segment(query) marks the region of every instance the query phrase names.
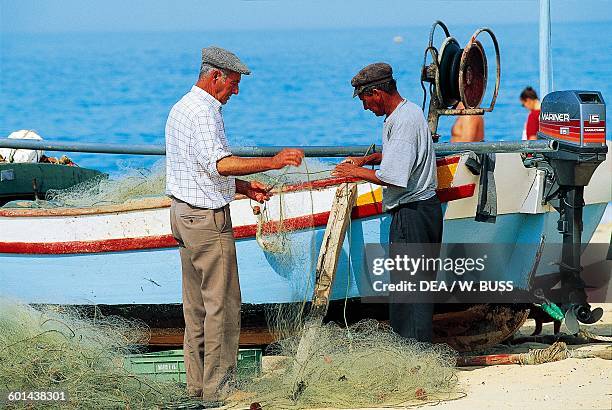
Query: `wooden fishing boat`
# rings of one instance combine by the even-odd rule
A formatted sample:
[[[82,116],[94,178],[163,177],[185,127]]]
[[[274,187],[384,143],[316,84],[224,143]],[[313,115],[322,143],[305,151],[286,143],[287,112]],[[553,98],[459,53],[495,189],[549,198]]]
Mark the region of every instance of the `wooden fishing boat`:
[[[156,328],[180,328],[181,279],[179,253],[169,225],[169,199],[165,197],[136,199],[122,204],[87,208],[34,209],[27,207],[0,208],[0,294],[33,304],[97,306],[107,312],[140,317]],[[248,198],[238,196],[231,206],[244,306],[245,343],[261,344],[270,341],[266,336],[251,337],[256,328],[266,323],[261,319],[262,307],[270,304],[299,302],[311,296],[316,259],[336,187],[347,179],[332,178],[283,187],[266,205],[272,221],[284,215],[284,229],[288,230],[291,252],[279,254],[263,251],[256,241],[257,217]],[[479,176],[472,173],[465,164],[470,156],[466,153],[437,159],[438,195],[444,205],[444,243],[538,243],[542,235],[562,241],[557,229],[558,213],[549,205],[543,205],[545,177],[543,170],[525,167],[520,154],[498,154],[495,173],[498,199],[497,223],[474,222],[479,192]],[[344,245],[332,294],[334,300],[354,299],[361,295],[361,264],[349,262],[362,260],[364,243],[387,242],[390,216],[382,212],[380,186],[359,181],[357,201],[352,211],[352,222]],[[515,306],[466,307],[469,318],[455,314],[456,308],[440,307],[436,327],[437,340],[448,342],[460,349],[467,350],[499,342],[514,333],[527,317],[528,307]],[[609,178],[612,163],[609,159],[598,168],[585,192],[584,225],[583,240],[588,241],[596,228],[612,196]],[[500,270],[500,279],[523,282],[532,263],[522,263],[513,268]],[[362,306],[353,312],[371,313],[374,306]],[[502,321],[487,320],[493,312],[507,318]],[[176,343],[179,337],[162,338],[161,343]],[[510,261],[499,261],[501,267]],[[524,255],[526,261],[534,256]]]
[[[478,153],[498,152],[494,173],[497,189],[497,214],[495,223],[475,222],[484,177],[467,165],[477,144],[434,144],[438,158],[438,193],[444,209],[444,243],[537,244],[526,251],[497,255],[487,263],[500,268],[490,279],[511,281],[519,288],[529,288],[529,280],[561,270],[567,276],[579,276],[581,244],[588,243],[612,197],[610,179],[612,168],[605,139],[605,104],[599,91],[551,92],[549,3],[542,2],[540,25],[540,90],[549,111],[542,119],[538,141],[520,151],[513,142],[485,143]],[[122,204],[85,208],[32,209],[27,202],[22,207],[0,209],[0,294],[30,303],[97,307],[106,312],[145,319],[152,327],[175,328],[182,327],[179,253],[169,227],[169,199],[161,197],[136,199]],[[257,241],[257,218],[248,199],[239,196],[231,205],[243,301],[243,343],[264,344],[272,340],[258,331],[264,324],[265,305],[300,302],[311,296],[316,258],[337,186],[347,179],[328,179],[283,187],[266,207],[272,220],[283,218],[283,228],[290,233],[289,253],[264,252]],[[421,85],[431,93],[427,120],[435,142],[440,115],[482,115],[493,110],[499,89],[501,60],[497,41],[491,29],[479,28],[462,50],[441,21],[433,24],[421,72]],[[362,263],[364,244],[387,242],[391,217],[381,211],[382,187],[358,181],[358,193],[332,292],[329,319],[339,318],[338,311],[353,319],[363,316],[385,318],[373,305],[355,304],[369,284],[362,282]],[[434,340],[446,342],[461,351],[488,347],[511,336],[527,318],[529,304],[437,305],[434,320]],[[73,143],[44,144],[26,141],[3,141],[4,146],[16,149],[48,149],[84,152],[165,155],[164,146],[111,146],[107,144]],[[480,106],[486,90],[487,64],[481,43],[475,38],[486,32],[495,46],[496,74],[493,95],[488,108]],[[348,147],[302,147],[313,156],[362,155]],[[271,156],[279,147],[236,147],[231,151],[238,156]],[[583,324],[595,318],[583,300],[571,302],[565,316],[579,306]],[[180,344],[181,332],[156,332],[157,343]],[[545,148],[542,165],[524,160],[518,152],[533,152],[536,147]],[[458,47],[433,47],[435,27],[444,29],[446,45],[452,40]],[[555,255],[545,250],[562,243],[571,250]],[[350,300],[350,308],[334,310],[334,301]],[[452,107],[460,100],[467,109],[457,110]],[[561,203],[554,209],[551,199]]]

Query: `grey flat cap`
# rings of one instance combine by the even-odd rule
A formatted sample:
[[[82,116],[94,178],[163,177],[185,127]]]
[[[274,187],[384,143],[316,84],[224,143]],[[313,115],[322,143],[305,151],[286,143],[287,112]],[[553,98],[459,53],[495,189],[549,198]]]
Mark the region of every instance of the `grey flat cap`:
[[[357,96],[367,89],[377,85],[383,84],[393,79],[392,74],[393,74],[392,67],[386,63],[381,62],[377,63],[374,63],[367,66],[360,70],[351,80],[351,85],[356,88],[354,89],[353,97]]]
[[[245,75],[249,75],[251,72],[249,68],[233,53],[220,47],[212,46],[202,49],[202,64],[208,64],[221,69],[225,69]]]

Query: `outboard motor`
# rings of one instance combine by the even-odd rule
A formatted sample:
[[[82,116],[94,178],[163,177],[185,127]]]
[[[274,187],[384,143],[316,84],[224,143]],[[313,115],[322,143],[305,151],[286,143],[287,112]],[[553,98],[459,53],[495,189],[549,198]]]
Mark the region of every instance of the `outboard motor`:
[[[584,203],[584,188],[589,182],[595,170],[605,159],[608,148],[606,144],[605,103],[600,91],[554,91],[542,99],[538,137],[558,141],[558,151],[543,154],[553,169],[559,186],[558,203],[552,203],[559,213],[558,230],[563,236],[562,256],[560,265],[561,281],[561,295],[565,308],[565,317],[568,328],[578,328],[577,321],[588,324],[595,323],[603,313],[602,309],[590,310],[585,291],[585,284],[580,275],[582,269],[580,261],[581,251],[582,218]]]

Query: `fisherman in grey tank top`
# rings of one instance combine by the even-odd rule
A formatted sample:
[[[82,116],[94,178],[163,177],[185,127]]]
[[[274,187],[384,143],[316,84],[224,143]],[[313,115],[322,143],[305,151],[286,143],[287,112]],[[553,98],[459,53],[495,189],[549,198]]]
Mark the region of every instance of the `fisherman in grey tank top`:
[[[418,249],[425,252],[427,257],[438,257],[442,238],[442,209],[435,190],[437,186],[436,161],[429,129],[421,109],[413,103],[403,99],[397,90],[396,82],[392,75],[392,67],[385,63],[375,63],[365,67],[352,79],[351,84],[355,88],[353,96],[358,96],[362,102],[364,110],[372,111],[376,116],[386,116],[383,127],[383,152],[363,157],[349,157],[336,167],[332,175],[340,177],[356,177],[383,186],[383,209],[392,215],[389,237],[390,248],[392,258],[399,249]],[[391,293],[389,299],[389,313],[391,325],[394,331],[404,337],[426,342],[432,342],[433,303],[412,303],[408,294]],[[434,280],[436,271],[419,271],[413,276],[418,280]],[[403,274],[391,271],[391,282],[404,280]],[[366,165],[381,165],[377,170],[365,168]],[[402,248],[401,244],[413,244]]]

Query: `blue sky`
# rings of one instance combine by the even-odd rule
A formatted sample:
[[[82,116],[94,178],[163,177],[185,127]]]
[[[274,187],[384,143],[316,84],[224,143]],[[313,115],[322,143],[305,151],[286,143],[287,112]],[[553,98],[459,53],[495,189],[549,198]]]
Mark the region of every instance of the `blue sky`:
[[[112,32],[135,31],[183,31],[285,29],[297,28],[302,29],[430,25],[432,20],[439,19],[457,24],[465,23],[482,25],[510,23],[534,23],[538,20],[539,0],[474,0],[470,1],[452,0],[419,1],[397,0],[314,0],[310,1],[284,0],[219,0],[215,1],[193,0],[0,0],[0,30],[4,32],[58,32],[107,31]],[[612,21],[612,2],[607,0],[552,0],[551,11],[553,22],[592,21]]]

